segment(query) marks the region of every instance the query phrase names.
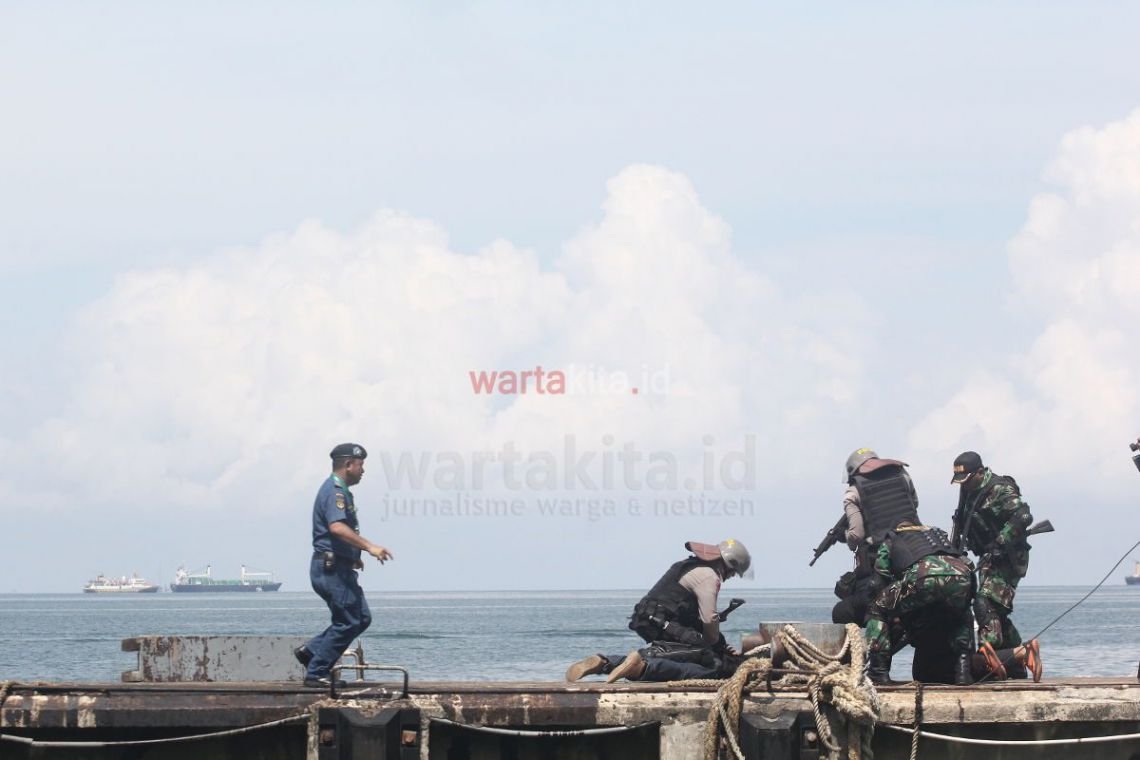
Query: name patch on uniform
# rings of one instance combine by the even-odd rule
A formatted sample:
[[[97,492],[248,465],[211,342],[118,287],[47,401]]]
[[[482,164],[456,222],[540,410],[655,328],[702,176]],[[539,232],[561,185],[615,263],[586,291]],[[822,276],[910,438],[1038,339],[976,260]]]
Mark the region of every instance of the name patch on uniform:
[[[341,493],[337,493],[335,497],[335,501],[337,509],[344,510],[346,507],[346,503],[345,496]]]

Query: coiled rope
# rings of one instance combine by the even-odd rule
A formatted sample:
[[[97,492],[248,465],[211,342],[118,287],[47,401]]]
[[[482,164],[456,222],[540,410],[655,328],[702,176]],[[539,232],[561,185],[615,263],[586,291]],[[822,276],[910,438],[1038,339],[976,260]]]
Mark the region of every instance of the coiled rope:
[[[793,672],[785,672],[770,685],[780,689],[806,688],[811,702],[820,742],[829,760],[840,760],[841,748],[836,736],[842,728],[846,731],[848,760],[870,757],[870,743],[880,709],[878,696],[865,674],[866,648],[862,630],[850,623],[845,630],[845,641],[834,656],[821,650],[791,625],[785,625],[776,635],[776,641],[787,653]],[[706,679],[675,682],[676,687],[719,685],[704,731],[704,760],[718,760],[722,732],[735,758],[743,760],[743,754],[739,746],[739,724],[744,692],[760,689],[768,680],[773,666],[770,658],[753,656],[757,650],[746,653],[748,657],[728,680]]]

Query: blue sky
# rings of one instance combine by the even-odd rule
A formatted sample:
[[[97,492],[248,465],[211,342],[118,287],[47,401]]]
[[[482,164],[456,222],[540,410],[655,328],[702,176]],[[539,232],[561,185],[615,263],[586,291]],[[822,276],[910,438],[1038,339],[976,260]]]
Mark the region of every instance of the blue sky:
[[[72,591],[94,574],[139,572],[166,581],[179,564],[262,567],[304,590],[308,511],[332,444],[347,439],[399,455],[453,453],[469,465],[476,451],[560,452],[565,436],[603,450],[602,437],[675,456],[679,474],[699,472],[704,435],[726,453],[756,441],[757,480],[742,496],[754,502],[753,518],[544,518],[531,500],[522,518],[377,518],[388,485],[377,462],[358,489],[364,533],[395,551],[398,561],[364,577],[373,588],[594,588],[644,586],[687,540],[736,536],[755,550],[759,586],[827,586],[849,561],[838,550],[808,571],[809,550],[839,513],[839,470],[848,451],[867,444],[912,463],[927,521],[945,525],[956,498],[947,483],[953,455],[970,448],[1017,477],[1036,512],[1060,529],[1037,544],[1029,583],[1092,582],[1106,568],[1073,569],[1066,553],[1112,555],[1099,524],[1131,544],[1137,486],[1124,445],[1140,432],[1135,336],[1140,178],[1140,63],[1133,40],[1140,13],[1114,4],[1015,3],[693,7],[681,4],[195,4],[21,4],[0,10],[0,209],[0,335],[8,358],[0,372],[0,509],[6,517],[7,590]],[[469,369],[531,369],[538,364],[609,377],[668,370],[668,390],[633,399],[588,388],[564,397],[477,397],[464,387]],[[630,499],[627,490],[590,494],[578,485],[561,497]]]

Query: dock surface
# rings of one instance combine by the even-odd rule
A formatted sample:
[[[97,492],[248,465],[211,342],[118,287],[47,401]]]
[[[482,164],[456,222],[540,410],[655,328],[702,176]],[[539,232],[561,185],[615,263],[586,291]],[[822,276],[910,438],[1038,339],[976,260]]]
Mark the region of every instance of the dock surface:
[[[254,743],[252,733],[218,740],[208,754],[178,754],[173,745],[161,745],[162,754],[125,754],[125,748],[102,747],[94,757],[199,757],[330,758],[369,757],[422,758],[545,757],[554,738],[541,733],[627,727],[626,733],[561,738],[557,757],[699,758],[705,723],[717,697],[715,687],[603,682],[411,682],[403,699],[399,681],[375,681],[339,692],[338,699],[292,682],[193,683],[7,683],[0,708],[0,734],[40,742],[40,747],[8,741],[0,745],[2,757],[69,757],[51,742],[86,741],[112,742],[187,736],[292,720],[260,731]],[[906,684],[878,688],[881,721],[874,740],[876,758],[910,757],[910,735],[885,729],[882,724],[914,726],[916,710],[921,710],[923,731],[1000,740],[1051,740],[1140,733],[1140,683],[1134,679],[1066,678],[1039,682],[1005,682],[963,687]],[[802,716],[812,709],[805,691],[753,691],[745,697],[742,717],[763,728],[787,716]],[[1140,739],[1089,745],[1034,746],[1031,757],[1131,758],[1140,752]],[[351,742],[320,743],[339,731],[381,731],[369,722],[382,713],[401,724],[399,729],[385,728],[385,753],[355,754]],[[978,748],[922,738],[920,757],[1026,757],[1026,746],[978,754]],[[820,757],[818,751],[802,747],[789,757]],[[487,728],[521,732],[515,737],[480,733]]]

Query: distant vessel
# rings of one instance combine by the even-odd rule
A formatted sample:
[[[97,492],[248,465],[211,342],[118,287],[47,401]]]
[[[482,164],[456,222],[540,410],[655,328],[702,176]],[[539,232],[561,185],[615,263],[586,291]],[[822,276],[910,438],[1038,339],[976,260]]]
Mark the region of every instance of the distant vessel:
[[[1126,583],[1129,585],[1140,585],[1140,562],[1136,562],[1133,574],[1125,577]]]
[[[209,564],[204,571],[189,573],[182,567],[177,569],[175,582],[170,585],[172,592],[246,592],[277,591],[282,584],[274,581],[270,573],[247,571],[243,564],[239,579],[216,579],[211,576],[211,568]]]
[[[160,587],[156,584],[152,584],[132,573],[129,579],[125,576],[118,578],[108,578],[101,574],[86,584],[83,589],[83,593],[156,593]]]

